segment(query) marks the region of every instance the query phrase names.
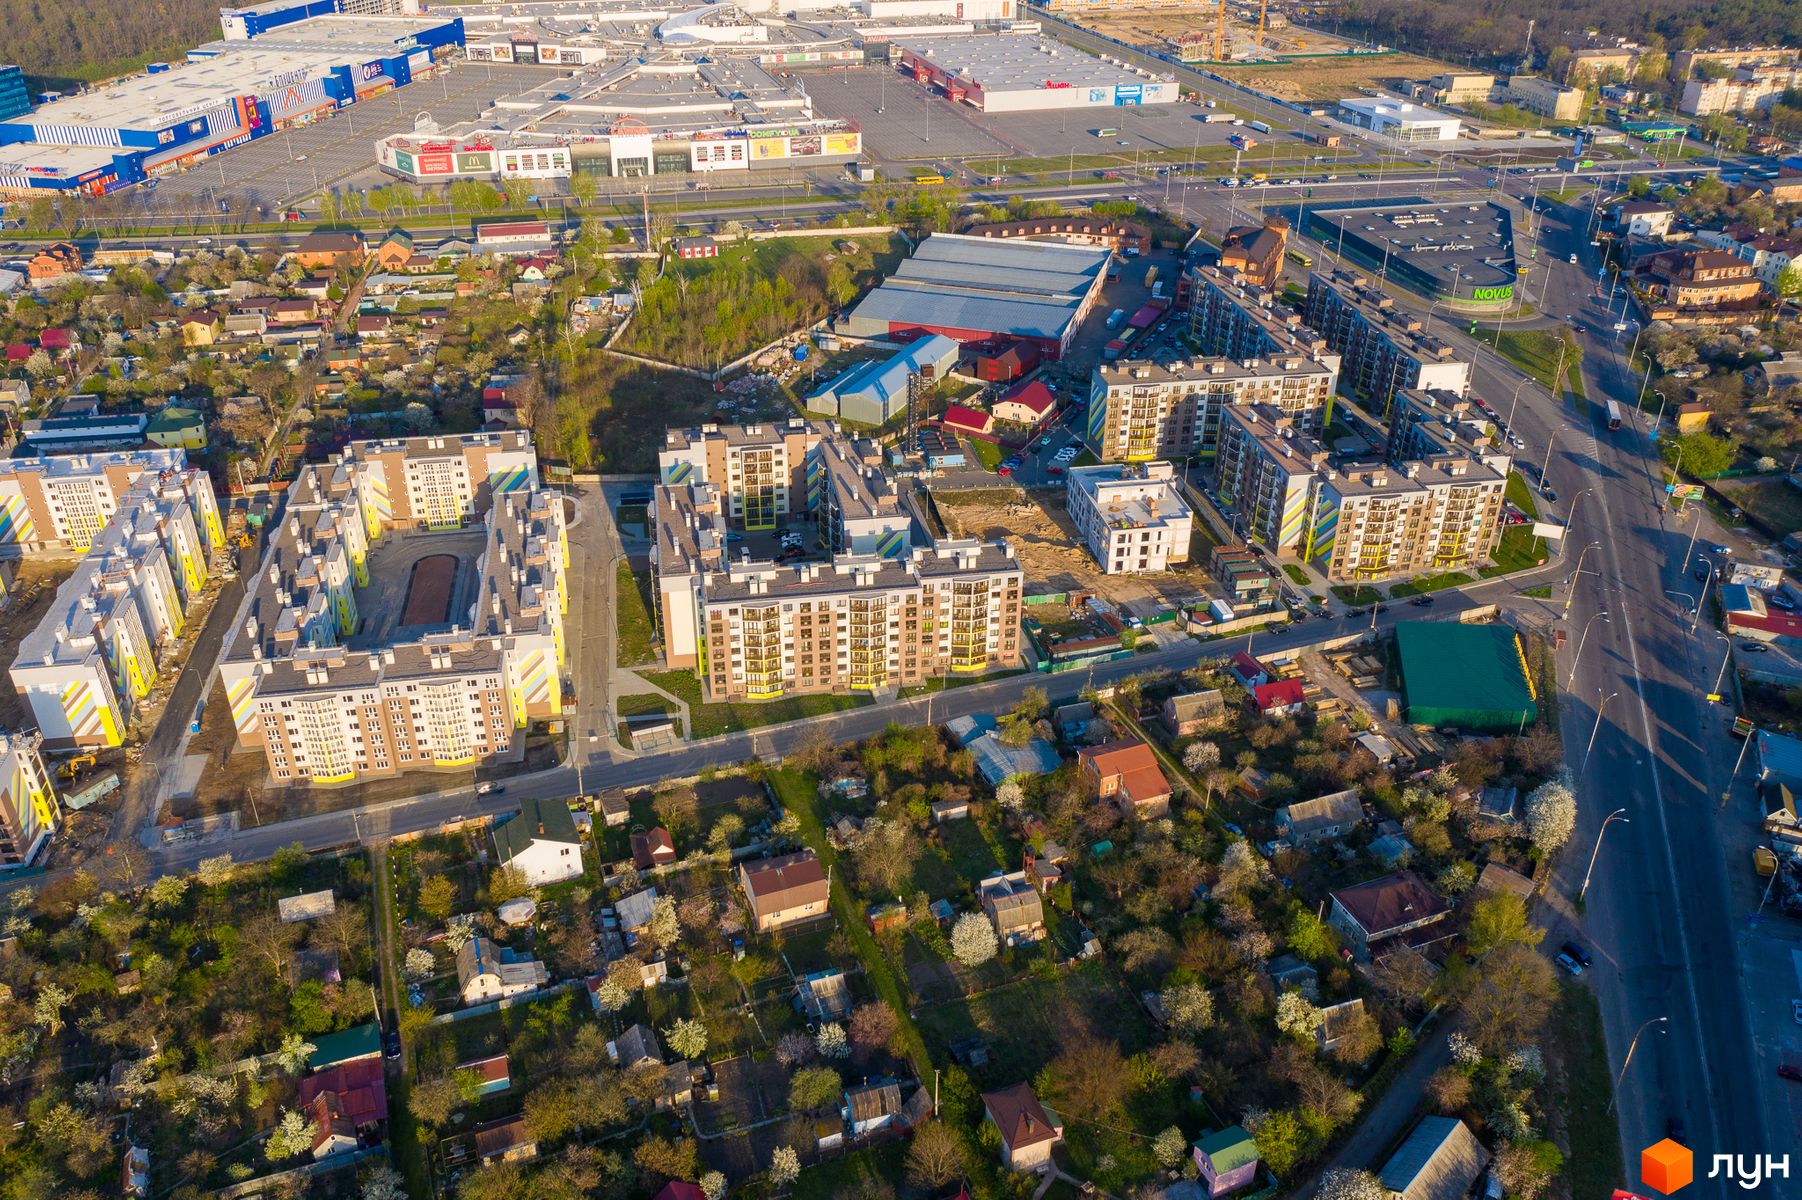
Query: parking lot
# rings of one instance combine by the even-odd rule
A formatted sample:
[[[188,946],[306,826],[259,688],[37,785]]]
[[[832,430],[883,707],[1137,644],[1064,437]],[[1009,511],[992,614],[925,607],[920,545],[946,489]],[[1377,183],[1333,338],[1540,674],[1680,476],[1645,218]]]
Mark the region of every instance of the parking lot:
[[[1231,111],[1229,103],[1213,110],[1187,103],[996,114],[991,115],[931,93],[891,67],[876,65],[826,73],[807,72],[802,78],[820,113],[856,120],[864,130],[866,152],[882,163],[929,163],[938,158],[965,160],[978,175],[1007,174],[1011,160],[1103,155],[1134,156],[1142,152],[1211,150],[1216,156],[1226,147],[1229,134],[1248,132],[1227,122],[1208,124],[1202,118]],[[1281,131],[1268,135],[1255,135],[1261,143],[1301,142],[1297,134]],[[1094,130],[1112,128],[1118,132],[1103,139]]]
[[[390,134],[412,130],[419,114],[429,114],[442,128],[475,118],[499,98],[556,77],[551,68],[504,64],[470,63],[455,66],[440,75],[358,103],[315,122],[278,132],[215,156],[182,173],[157,180],[158,205],[192,212],[195,200],[208,207],[222,200],[243,200],[233,207],[283,208],[310,197],[333,184],[366,188],[393,181],[374,168],[374,140]]]

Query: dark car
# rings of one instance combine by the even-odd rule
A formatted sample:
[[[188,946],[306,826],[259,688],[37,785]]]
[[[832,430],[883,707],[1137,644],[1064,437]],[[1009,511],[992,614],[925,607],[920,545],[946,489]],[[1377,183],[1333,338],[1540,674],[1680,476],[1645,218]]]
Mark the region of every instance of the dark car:
[[[399,1059],[403,1050],[399,1033],[395,1030],[389,1030],[384,1034],[383,1043],[385,1056],[391,1060]]]
[[[1415,598],[1411,603],[1415,606],[1422,607],[1431,606],[1434,602],[1434,598],[1429,595],[1423,595]]]
[[[1558,498],[1555,490],[1548,486],[1542,488],[1542,494],[1545,500],[1552,503],[1556,503]]]
[[[1777,1074],[1782,1078],[1797,1082],[1802,1082],[1802,1068],[1788,1063],[1778,1064]]]
[[[1592,956],[1582,945],[1573,941],[1566,941],[1561,945],[1561,950],[1586,968],[1591,966],[1593,961]]]
[[[1382,603],[1378,603],[1375,608],[1375,613],[1380,614],[1387,613],[1389,610],[1389,605]]]
[[[1699,582],[1703,582],[1707,580],[1710,572],[1707,567],[1703,567],[1692,572],[1692,578]]]

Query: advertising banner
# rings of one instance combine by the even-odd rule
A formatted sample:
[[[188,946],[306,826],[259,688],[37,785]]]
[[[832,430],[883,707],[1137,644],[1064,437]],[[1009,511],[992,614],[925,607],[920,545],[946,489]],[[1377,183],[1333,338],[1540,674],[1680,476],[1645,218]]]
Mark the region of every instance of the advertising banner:
[[[492,153],[487,151],[461,152],[456,155],[457,168],[460,173],[479,173],[494,170]]]
[[[752,141],[753,158],[757,160],[770,160],[783,159],[788,156],[788,143],[786,139],[766,138]]]
[[[437,153],[419,155],[419,175],[444,175],[453,173],[455,166],[455,157],[448,153]]]
[[[825,154],[832,155],[856,154],[860,152],[860,135],[855,132],[827,134],[825,140]]]

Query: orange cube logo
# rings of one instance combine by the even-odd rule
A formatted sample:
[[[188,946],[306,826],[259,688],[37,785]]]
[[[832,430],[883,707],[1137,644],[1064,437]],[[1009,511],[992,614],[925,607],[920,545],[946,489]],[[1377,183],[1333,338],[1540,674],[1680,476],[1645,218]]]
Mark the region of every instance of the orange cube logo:
[[[1642,1151],[1640,1171],[1643,1182],[1655,1191],[1668,1196],[1693,1182],[1693,1156],[1691,1151],[1674,1140],[1667,1138]]]

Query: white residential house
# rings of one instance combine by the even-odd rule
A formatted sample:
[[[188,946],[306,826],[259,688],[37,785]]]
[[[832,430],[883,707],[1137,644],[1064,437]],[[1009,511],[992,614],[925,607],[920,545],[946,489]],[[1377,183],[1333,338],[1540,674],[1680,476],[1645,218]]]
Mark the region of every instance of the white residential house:
[[[493,831],[500,865],[518,868],[532,886],[542,886],[577,877],[583,873],[582,838],[567,804],[560,800],[528,799],[522,802],[521,812]]]
[[[488,938],[478,936],[472,938],[458,949],[456,960],[459,989],[464,1003],[471,1004],[503,998],[535,990],[548,983],[548,971],[543,962],[517,955],[511,950],[500,948]]]

